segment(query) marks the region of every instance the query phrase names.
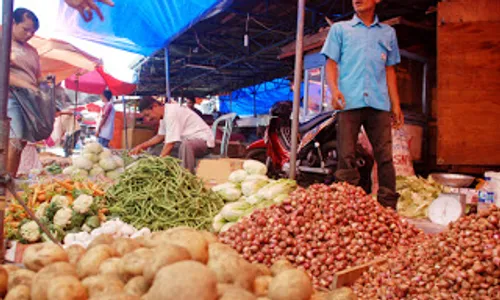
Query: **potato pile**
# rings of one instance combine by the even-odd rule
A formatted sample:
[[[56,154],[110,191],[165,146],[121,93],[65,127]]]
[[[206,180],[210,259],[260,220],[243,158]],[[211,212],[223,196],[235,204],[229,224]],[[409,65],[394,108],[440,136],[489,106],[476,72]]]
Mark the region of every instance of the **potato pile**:
[[[271,268],[258,264],[253,264],[241,258],[237,252],[228,246],[218,242],[216,237],[210,233],[183,227],[179,227],[165,231],[156,232],[149,236],[134,239],[124,238],[117,238],[104,234],[95,239],[86,249],[79,245],[72,245],[65,250],[57,245],[48,243],[33,245],[26,249],[23,260],[26,270],[8,265],[0,266],[0,296],[7,300],[83,300],[87,299],[140,300],[218,300],[285,300],[334,299],[325,294],[314,294],[311,279],[303,271],[293,268],[291,264],[285,261],[278,261]]]

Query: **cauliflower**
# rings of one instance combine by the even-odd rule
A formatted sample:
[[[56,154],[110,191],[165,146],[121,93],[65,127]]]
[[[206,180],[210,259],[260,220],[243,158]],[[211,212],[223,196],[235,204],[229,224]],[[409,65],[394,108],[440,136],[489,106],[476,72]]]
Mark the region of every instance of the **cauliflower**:
[[[69,206],[69,203],[70,201],[68,197],[64,195],[56,195],[54,196],[53,196],[50,202],[52,203],[52,202],[57,204],[63,207],[65,207]]]
[[[123,168],[119,168],[114,170],[106,172],[106,177],[107,177],[114,180],[119,178],[122,173],[124,173],[125,170]]]
[[[93,202],[93,197],[88,195],[83,194],[76,198],[76,199],[73,204],[73,210],[77,212],[77,213],[84,214],[88,212]]]
[[[73,172],[71,174],[72,177],[79,177],[84,178],[88,176],[88,172],[87,170],[75,168]]]
[[[119,156],[115,155],[114,157],[113,155],[113,158],[117,167],[124,167],[125,165],[124,160]]]
[[[40,205],[37,209],[35,213],[35,216],[39,219],[43,218],[45,215],[47,208],[49,205],[49,203],[45,202],[41,204]]]
[[[78,168],[76,168],[73,166],[69,166],[65,168],[64,168],[62,173],[65,175],[70,175]]]
[[[29,221],[21,226],[20,231],[22,238],[31,243],[37,242],[40,238],[41,236],[40,229],[36,222],[34,221]]]
[[[92,169],[93,165],[93,161],[83,156],[74,156],[72,159],[72,163],[76,168],[81,169],[88,170]]]
[[[67,207],[69,204],[69,200],[66,196],[60,195],[56,195],[51,199],[50,203],[54,203],[61,207]]]
[[[87,144],[84,146],[84,152],[91,153],[99,154],[100,153],[103,151],[103,147],[98,143],[96,142],[92,142]]]
[[[92,230],[93,229],[86,224],[85,224],[80,228],[84,231],[82,232],[90,233]]]
[[[111,151],[112,150],[106,149],[105,149],[100,153],[99,158],[100,160],[108,158],[111,158],[113,155]]]
[[[54,225],[56,225],[62,228],[63,229],[68,225],[70,224],[72,216],[72,210],[69,208],[65,207],[58,210],[55,215],[53,221]]]
[[[83,153],[83,157],[84,157],[90,161],[94,162],[92,163],[97,163],[99,160],[99,156],[93,153]]]
[[[117,165],[115,161],[112,157],[108,157],[110,158],[102,158],[99,162],[100,167],[104,169],[105,171],[109,171],[113,170],[117,168]]]

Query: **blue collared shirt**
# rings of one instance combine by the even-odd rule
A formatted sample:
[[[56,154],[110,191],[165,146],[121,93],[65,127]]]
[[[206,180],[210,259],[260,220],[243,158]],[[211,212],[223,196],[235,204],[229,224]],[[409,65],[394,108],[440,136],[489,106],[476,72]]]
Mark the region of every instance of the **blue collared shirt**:
[[[329,58],[337,62],[339,70],[339,89],[346,99],[346,110],[369,107],[390,112],[391,106],[386,78],[386,66],[391,66],[400,63],[400,55],[395,30],[388,25],[380,23],[377,16],[372,25],[368,27],[355,15],[351,21],[338,22],[332,25],[321,52]]]

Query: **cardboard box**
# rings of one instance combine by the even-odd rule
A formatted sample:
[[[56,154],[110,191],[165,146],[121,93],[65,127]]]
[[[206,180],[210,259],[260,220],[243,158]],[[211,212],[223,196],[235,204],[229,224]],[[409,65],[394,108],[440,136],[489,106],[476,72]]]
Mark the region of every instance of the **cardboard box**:
[[[200,160],[198,166],[196,175],[204,181],[207,188],[210,188],[218,184],[224,183],[228,181],[228,178],[231,173],[242,168],[244,160],[242,159],[222,158],[224,159],[204,159]]]

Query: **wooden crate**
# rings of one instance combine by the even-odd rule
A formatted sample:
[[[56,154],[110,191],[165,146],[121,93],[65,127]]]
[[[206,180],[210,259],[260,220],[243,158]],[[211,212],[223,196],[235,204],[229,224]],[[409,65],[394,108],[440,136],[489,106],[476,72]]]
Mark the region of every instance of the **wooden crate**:
[[[451,0],[444,2],[440,2],[438,8],[438,113],[437,117],[438,125],[437,164],[470,165],[500,165],[500,131],[495,127],[500,117],[500,85],[497,80],[500,76],[500,35],[500,1],[488,0]]]
[[[346,270],[335,273],[334,278],[330,287],[331,290],[337,289],[346,286],[350,286],[366,271],[371,267],[377,265],[386,263],[387,259],[385,258],[381,258],[372,261],[368,263],[358,266],[346,269]]]

